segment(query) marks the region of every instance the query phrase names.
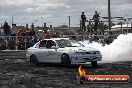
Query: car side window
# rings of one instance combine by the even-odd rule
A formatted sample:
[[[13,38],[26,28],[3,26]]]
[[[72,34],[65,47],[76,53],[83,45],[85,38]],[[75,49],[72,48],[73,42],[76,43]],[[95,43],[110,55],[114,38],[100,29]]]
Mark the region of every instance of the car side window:
[[[56,46],[56,43],[54,41],[50,40],[48,41],[47,42],[47,47],[45,48],[51,48],[52,46]]]
[[[46,47],[47,41],[48,40],[43,40],[42,42],[41,40],[39,47]]]

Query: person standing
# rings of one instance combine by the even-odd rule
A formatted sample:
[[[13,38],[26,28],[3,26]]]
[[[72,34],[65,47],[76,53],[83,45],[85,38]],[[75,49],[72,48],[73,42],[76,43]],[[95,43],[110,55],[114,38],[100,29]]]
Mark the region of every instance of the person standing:
[[[4,32],[5,37],[6,36],[10,36],[11,34],[11,32],[10,27],[6,21],[5,21],[3,26]]]
[[[16,34],[18,30],[16,26],[16,24],[12,24],[12,28],[10,29],[11,31],[11,36],[16,36]]]
[[[32,38],[32,43],[33,45],[37,43],[38,37],[35,35],[33,35]]]
[[[92,19],[93,19],[95,24],[94,23],[95,27],[95,31],[97,32],[97,29],[100,17],[98,12],[96,10],[95,13]]]
[[[48,30],[47,32],[44,36],[44,39],[50,39],[51,37],[50,32]]]
[[[86,29],[85,24],[86,18],[84,14],[84,13],[83,11],[81,16],[82,22],[82,30],[85,31]]]

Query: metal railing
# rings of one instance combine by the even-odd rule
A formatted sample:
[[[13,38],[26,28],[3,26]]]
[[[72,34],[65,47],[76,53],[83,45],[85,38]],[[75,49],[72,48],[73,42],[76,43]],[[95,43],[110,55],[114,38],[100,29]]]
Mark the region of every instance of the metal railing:
[[[30,36],[0,36],[0,50],[25,50],[31,46],[30,44],[32,43],[31,39],[32,41],[32,37]],[[27,45],[28,45],[28,46],[27,47]]]
[[[4,60],[8,59],[11,60],[15,60],[19,59],[26,60],[26,51],[24,50],[3,50],[1,51],[0,52],[0,60]]]
[[[114,39],[118,38],[116,37],[120,35],[119,34],[115,35],[108,35],[110,34],[102,35],[89,35],[85,34],[84,37],[81,35],[67,35],[65,36],[71,39],[77,40],[78,41],[87,40],[91,38],[92,37],[99,37],[97,38],[102,39],[110,37],[113,39]]]
[[[32,47],[34,45],[33,41],[32,36],[0,36],[0,50],[27,50],[27,48]],[[89,38],[92,37],[94,36],[93,35],[89,35],[85,35],[85,39],[81,39],[83,38],[82,35],[67,35],[64,37],[67,37],[71,39],[77,40],[78,41],[91,39]],[[109,36],[113,39],[116,39],[118,35],[94,35],[95,38],[96,37],[98,37],[100,39],[104,39],[104,38]],[[39,42],[39,37],[38,40]]]

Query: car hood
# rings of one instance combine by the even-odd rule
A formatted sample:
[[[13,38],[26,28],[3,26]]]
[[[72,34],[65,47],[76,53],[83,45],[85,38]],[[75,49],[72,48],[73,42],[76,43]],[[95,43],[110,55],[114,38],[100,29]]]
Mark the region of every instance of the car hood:
[[[66,47],[62,49],[59,50],[64,51],[74,51],[77,52],[75,51],[80,52],[93,51],[99,51],[99,50],[94,48],[88,47]]]

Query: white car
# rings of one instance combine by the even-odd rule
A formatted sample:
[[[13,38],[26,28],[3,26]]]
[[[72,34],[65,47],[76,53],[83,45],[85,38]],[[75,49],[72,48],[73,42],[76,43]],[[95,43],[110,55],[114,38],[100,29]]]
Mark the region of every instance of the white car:
[[[48,39],[42,40],[35,44],[34,46],[27,49],[26,58],[27,56],[27,62],[28,60],[31,64],[38,65],[39,62],[54,63],[60,63],[65,65],[69,65],[73,64],[82,63],[91,62],[92,66],[97,66],[97,61],[101,61],[102,57],[102,56],[99,50],[92,48],[88,47],[84,47],[72,46],[72,45],[69,39],[65,38],[50,38],[52,39]]]

